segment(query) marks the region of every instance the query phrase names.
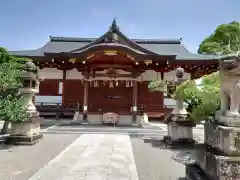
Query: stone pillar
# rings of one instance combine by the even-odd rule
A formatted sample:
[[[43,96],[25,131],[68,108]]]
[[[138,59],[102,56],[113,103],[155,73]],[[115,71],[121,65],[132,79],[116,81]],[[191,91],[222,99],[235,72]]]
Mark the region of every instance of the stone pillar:
[[[137,94],[138,90],[137,87],[138,89],[137,85],[137,81],[135,79],[133,82],[133,99],[132,114],[132,123],[135,124],[136,123],[137,113],[137,108],[138,110],[137,105]]]
[[[211,121],[205,123],[205,142],[204,149],[200,150],[196,149],[197,153],[195,156],[195,163],[187,165],[187,172],[186,170],[187,179],[192,180],[202,179],[217,180],[235,180],[240,179],[240,119],[238,115],[238,110],[235,108],[239,105],[240,101],[239,99],[240,91],[237,84],[240,78],[239,73],[240,68],[239,59],[235,57],[234,60],[221,60],[220,67],[221,96],[221,102],[222,104],[220,113],[217,113],[215,119]],[[228,95],[230,98],[230,102],[228,100]],[[228,106],[229,102],[230,104],[230,109]]]
[[[168,145],[192,145],[194,144],[192,128],[195,124],[188,120],[187,117],[187,112],[185,108],[182,100],[176,99],[176,105],[167,121],[168,129],[168,135],[164,137],[164,139]],[[184,69],[179,67],[176,71],[176,77],[173,83],[175,86],[179,86],[184,81],[183,77],[184,73]]]
[[[23,87],[19,89],[20,93],[24,96],[22,104],[25,105],[27,109],[26,109],[28,117],[21,123],[11,123],[11,132],[10,136],[6,139],[6,143],[9,144],[35,144],[38,140],[42,138],[43,136],[40,132],[40,120],[39,113],[36,109],[35,105],[33,103],[33,96],[39,92],[39,82],[40,78],[38,76],[38,70],[36,66],[31,62],[27,62],[25,65],[25,70],[21,73],[21,77],[23,82]]]

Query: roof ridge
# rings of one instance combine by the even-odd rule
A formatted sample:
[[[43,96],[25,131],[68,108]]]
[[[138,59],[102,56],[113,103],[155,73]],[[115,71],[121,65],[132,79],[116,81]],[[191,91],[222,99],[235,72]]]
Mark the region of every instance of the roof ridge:
[[[181,38],[179,39],[167,39],[163,38],[163,39],[148,38],[144,39],[145,38],[139,39],[135,38],[131,38],[129,39],[137,43],[146,44],[150,43],[159,44],[181,44],[182,40]],[[58,36],[50,36],[50,41],[53,42],[91,42],[96,40],[99,38],[92,38],[80,37],[76,37]]]

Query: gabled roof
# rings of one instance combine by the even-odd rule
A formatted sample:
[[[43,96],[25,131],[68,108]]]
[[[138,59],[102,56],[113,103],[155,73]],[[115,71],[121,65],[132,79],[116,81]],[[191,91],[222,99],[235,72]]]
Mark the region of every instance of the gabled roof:
[[[117,25],[115,20],[114,20],[109,30],[105,34],[98,38],[86,38],[64,37],[56,37],[50,36],[50,41],[42,47],[38,49],[34,50],[22,51],[11,51],[10,53],[14,55],[23,56],[34,57],[45,56],[45,53],[60,53],[64,52],[69,53],[79,53],[93,46],[99,46],[108,44],[118,46],[126,46],[139,53],[156,55],[167,56],[176,56],[176,60],[205,60],[218,59],[218,56],[208,55],[201,55],[189,52],[182,43],[182,39],[130,39],[122,33]]]

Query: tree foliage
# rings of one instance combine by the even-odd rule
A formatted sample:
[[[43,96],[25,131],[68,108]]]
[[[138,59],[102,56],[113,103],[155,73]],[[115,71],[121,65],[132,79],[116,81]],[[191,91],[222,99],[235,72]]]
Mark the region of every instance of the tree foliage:
[[[148,89],[151,91],[157,91],[166,92],[167,88],[166,87],[166,83],[163,81],[151,81],[148,85]]]
[[[236,21],[230,23],[221,25],[216,28],[215,32],[205,39],[203,41],[200,45],[198,51],[199,54],[203,54],[222,55],[226,55],[238,52],[240,52],[240,22]]]
[[[6,121],[9,122],[17,122],[15,123],[23,122],[27,117],[26,108],[22,103],[23,96],[19,93],[19,89],[22,85],[20,75],[21,71],[24,69],[24,65],[27,60],[25,59],[14,57],[8,54],[8,53],[4,48],[0,48],[0,120]]]
[[[187,105],[187,110],[189,114],[189,118],[193,121],[198,122],[202,120],[207,120],[210,116],[214,116],[215,111],[219,109],[220,107],[220,84],[219,73],[218,72],[208,75],[202,77],[201,84],[197,85],[195,80],[188,80],[182,83],[181,85],[177,86],[175,91],[166,91],[166,87],[170,85],[171,88],[171,83],[167,83],[163,81],[153,81],[149,83],[148,87],[150,91],[155,91],[168,92],[170,97],[174,98],[175,99],[183,100],[188,106]]]
[[[188,111],[189,113],[189,117],[194,121],[196,121],[207,120],[210,116],[214,116],[214,114],[220,107],[220,86],[219,73],[217,72],[212,74],[208,75],[202,77],[201,84],[200,86],[197,86],[194,80],[189,80],[178,86],[176,90],[175,95],[177,98],[182,100],[188,104],[187,112]]]

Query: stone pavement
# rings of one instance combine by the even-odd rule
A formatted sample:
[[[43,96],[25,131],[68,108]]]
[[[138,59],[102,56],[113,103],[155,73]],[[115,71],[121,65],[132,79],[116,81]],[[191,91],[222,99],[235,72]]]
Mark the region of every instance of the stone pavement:
[[[44,166],[66,148],[80,136],[80,134],[44,134],[44,138],[36,144],[32,146],[9,146],[0,144],[0,180],[26,180],[28,179],[41,168]]]
[[[84,134],[76,140],[56,157],[45,166],[32,176],[29,180],[119,180],[138,180],[138,176],[134,158],[132,148],[130,137],[127,135],[121,135],[113,134],[109,135],[103,134]]]

